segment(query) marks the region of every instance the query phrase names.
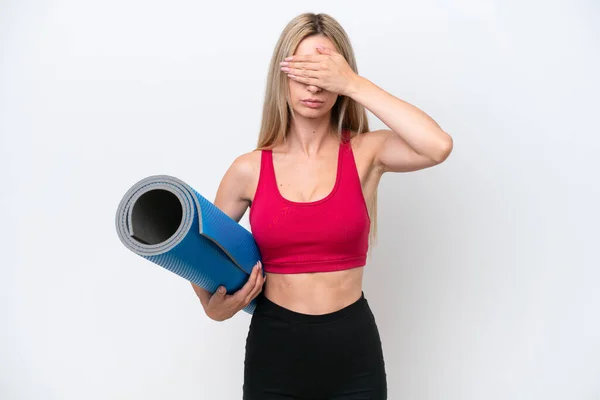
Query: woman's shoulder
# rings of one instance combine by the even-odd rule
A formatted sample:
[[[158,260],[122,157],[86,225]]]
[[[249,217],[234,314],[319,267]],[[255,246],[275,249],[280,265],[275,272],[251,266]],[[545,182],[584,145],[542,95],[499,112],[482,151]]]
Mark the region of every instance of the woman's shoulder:
[[[257,184],[260,172],[261,154],[260,149],[237,155],[233,160],[222,178],[218,191],[217,200],[226,203],[228,199],[236,199],[232,204],[238,204],[237,202],[242,200],[247,202],[251,199],[254,188]],[[223,207],[225,208],[234,206],[224,204]]]
[[[351,142],[354,147],[377,147],[381,145],[393,132],[387,129],[376,130],[360,133],[360,134],[354,131],[351,132]]]
[[[235,175],[239,178],[246,179],[253,179],[260,170],[261,158],[261,150],[254,150],[249,152],[238,155],[233,161],[230,168]]]
[[[354,153],[368,160],[372,160],[375,154],[385,141],[391,131],[381,130],[375,130],[377,131],[372,131],[360,133],[360,134],[354,131],[351,132],[351,138],[350,143]]]

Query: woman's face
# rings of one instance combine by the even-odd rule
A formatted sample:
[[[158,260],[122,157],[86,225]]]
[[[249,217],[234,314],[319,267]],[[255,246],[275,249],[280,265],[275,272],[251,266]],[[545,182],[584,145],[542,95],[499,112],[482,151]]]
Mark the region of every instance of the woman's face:
[[[338,97],[336,93],[330,92],[313,85],[309,85],[298,82],[290,78],[288,78],[291,105],[295,113],[308,118],[313,118],[322,117],[330,112]],[[333,49],[335,49],[334,45],[329,39],[321,35],[304,38],[299,44],[294,55],[320,55],[315,47],[319,45]],[[317,100],[313,103],[309,100]]]

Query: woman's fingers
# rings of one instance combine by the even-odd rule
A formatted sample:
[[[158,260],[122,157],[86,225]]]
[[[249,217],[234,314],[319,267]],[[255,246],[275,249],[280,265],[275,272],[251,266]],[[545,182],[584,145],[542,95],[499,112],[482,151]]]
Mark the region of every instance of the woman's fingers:
[[[262,269],[262,262],[261,264],[260,260],[258,264],[260,269],[257,272],[254,289],[246,299],[246,305],[250,303],[260,292],[262,288],[262,283],[263,285],[264,281]]]
[[[292,63],[290,62],[282,62],[281,61],[280,66],[282,69],[286,68],[300,70],[307,70],[318,71],[322,69],[327,64],[324,64],[320,62],[303,63],[297,62]]]
[[[282,67],[281,69],[285,74],[301,77],[318,79],[324,76],[324,73],[320,71],[314,70],[309,70],[292,68]]]
[[[256,276],[258,273],[258,262],[254,267],[248,280],[241,289],[238,290],[233,296],[234,300],[238,305],[242,305],[246,298],[253,290],[255,286],[256,282]]]

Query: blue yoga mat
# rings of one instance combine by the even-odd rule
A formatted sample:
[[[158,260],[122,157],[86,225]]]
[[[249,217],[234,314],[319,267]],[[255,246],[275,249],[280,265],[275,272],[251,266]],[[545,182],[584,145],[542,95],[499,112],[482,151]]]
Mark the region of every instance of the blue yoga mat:
[[[238,290],[247,282],[255,264],[261,259],[259,250],[250,232],[181,180],[167,175],[155,175],[143,179],[136,183],[126,192],[118,206],[115,223],[118,236],[123,244],[134,253],[152,262],[213,293],[222,285],[226,287],[228,295]],[[242,310],[252,315],[256,306],[256,298]]]

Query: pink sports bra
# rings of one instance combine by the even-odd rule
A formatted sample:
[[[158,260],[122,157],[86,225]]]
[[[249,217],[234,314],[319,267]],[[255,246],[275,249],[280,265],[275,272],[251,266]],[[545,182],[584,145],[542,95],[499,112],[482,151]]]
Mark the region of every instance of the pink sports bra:
[[[344,131],[343,138],[339,146],[336,180],[332,191],[325,198],[310,202],[296,202],[288,200],[280,194],[276,181],[271,150],[262,150],[260,174],[255,197],[251,205],[249,214],[251,230],[260,251],[265,272],[288,274],[344,270],[365,265],[368,248],[368,240],[371,221],[368,212],[355,162],[348,131]]]

